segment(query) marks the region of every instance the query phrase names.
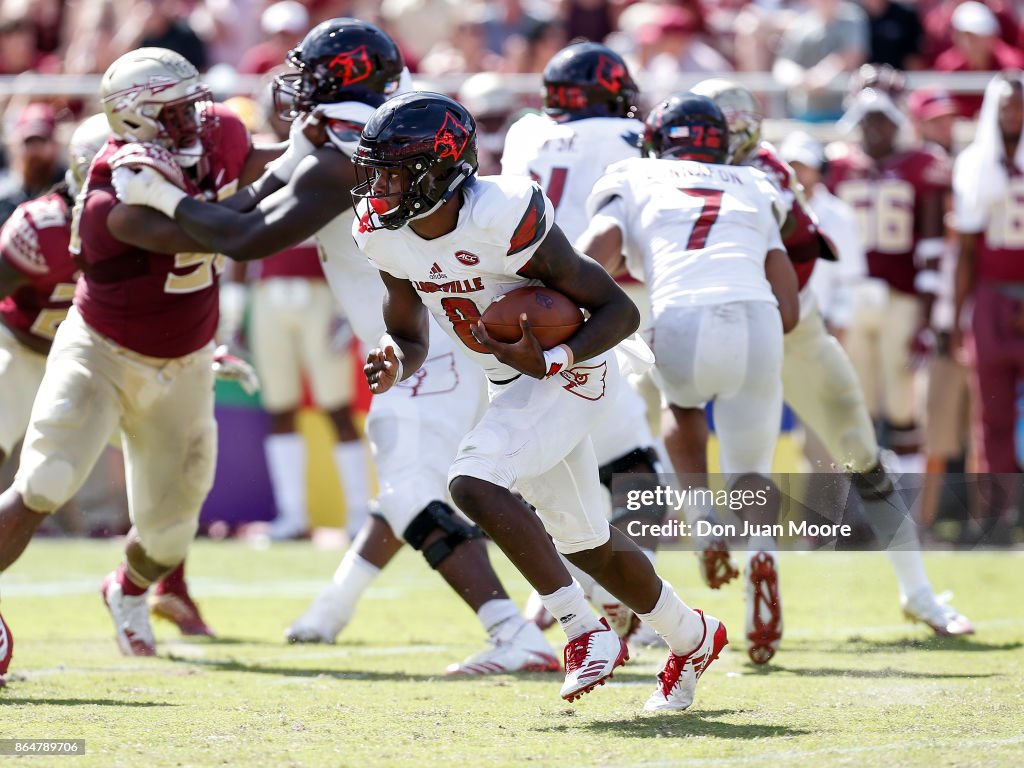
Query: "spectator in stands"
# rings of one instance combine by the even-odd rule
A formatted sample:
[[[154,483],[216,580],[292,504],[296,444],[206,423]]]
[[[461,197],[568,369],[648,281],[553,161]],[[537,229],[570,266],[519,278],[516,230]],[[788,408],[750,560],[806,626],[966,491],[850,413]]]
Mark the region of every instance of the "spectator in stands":
[[[138,45],[145,47],[149,46],[167,48],[180,54],[201,71],[207,70],[208,60],[205,43],[190,26],[183,0],[140,0],[140,5],[146,12],[142,38]]]
[[[488,48],[486,44],[484,9],[478,6],[466,6],[459,11],[460,17],[450,36],[433,47],[423,58],[420,63],[420,71],[427,75],[438,75],[456,73],[473,73],[487,71],[505,71],[505,60]]]
[[[37,46],[36,27],[29,16],[14,9],[5,9],[0,16],[0,75],[13,75],[25,72],[54,73],[60,71],[60,62],[55,56],[42,52]]]
[[[450,47],[453,30],[462,18],[464,4],[456,0],[382,0],[380,7],[381,26],[399,45],[407,65],[413,71],[417,71],[410,62],[419,62],[427,54],[442,44]]]
[[[488,49],[507,58],[509,56],[508,45],[516,39],[522,40],[532,33],[536,34],[537,30],[536,26],[539,22],[550,21],[553,14],[542,16],[526,9],[523,0],[493,0],[493,2],[477,3],[483,14],[483,26]],[[545,11],[543,4],[532,4],[531,9],[535,7]]]
[[[691,8],[666,5],[661,7],[652,21],[640,27],[636,35],[638,65],[637,69],[656,80],[664,79],[666,88],[672,88],[677,75],[681,73],[719,73],[732,71],[732,67],[728,60],[699,37],[701,30],[705,29],[702,16]]]
[[[938,57],[935,63],[935,69],[948,72],[969,71],[988,71],[1024,68],[1024,52],[1006,43],[999,37],[1000,27],[998,19],[988,7],[974,0],[970,0],[956,7],[952,14],[953,46]],[[982,98],[981,94],[963,94],[955,97],[962,117],[971,118],[976,116],[981,106]]]
[[[868,17],[870,46],[867,61],[876,64],[887,64],[898,70],[919,69],[924,65],[921,53],[923,42],[923,28],[916,10],[904,4],[887,0],[859,0]]]
[[[954,32],[951,17],[964,0],[918,0],[917,5],[919,16],[922,19],[925,33],[923,51],[927,67],[934,68],[935,61],[939,55],[953,47]],[[1019,41],[1017,22],[1010,0],[984,0],[984,4],[996,17],[999,27],[998,36],[1004,42],[1010,45],[1017,45]]]
[[[575,40],[579,38],[596,42],[601,42],[613,32],[615,28],[610,0],[560,0],[560,11],[565,25],[566,37],[570,40]]]
[[[521,34],[515,34],[509,37],[505,45],[506,71],[516,73],[540,73],[551,58],[567,44],[564,25],[556,19],[529,22]]]
[[[922,141],[937,144],[946,152],[952,154],[953,148],[953,131],[958,112],[957,104],[951,95],[945,91],[925,88],[921,88],[911,93],[907,104],[916,132]]]
[[[9,166],[0,176],[0,226],[7,220],[19,204],[42,195],[63,178],[62,151],[55,139],[56,119],[54,108],[47,103],[30,103],[22,110],[8,137],[7,146]]]
[[[261,27],[267,39],[253,48],[245,54],[239,63],[238,70],[240,74],[263,74],[282,64],[288,52],[298,44],[309,29],[309,16],[304,6],[295,0],[283,0],[270,5],[261,15]]]
[[[797,16],[795,11],[778,3],[766,4],[751,2],[743,6],[736,14],[734,27],[735,35],[733,59],[739,71],[754,72],[766,72],[772,69],[782,35]]]
[[[835,120],[842,114],[842,93],[831,87],[843,73],[852,72],[864,62],[868,54],[869,34],[867,17],[860,7],[845,0],[809,0],[806,11],[795,18],[783,34],[773,70],[776,79],[787,88],[787,100],[791,114],[799,119],[817,122]]]

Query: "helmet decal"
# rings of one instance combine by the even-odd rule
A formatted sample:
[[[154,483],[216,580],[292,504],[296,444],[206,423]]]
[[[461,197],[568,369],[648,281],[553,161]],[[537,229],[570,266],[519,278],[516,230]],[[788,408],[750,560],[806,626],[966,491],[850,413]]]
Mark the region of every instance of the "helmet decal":
[[[621,89],[623,76],[626,74],[626,69],[618,62],[609,57],[602,54],[599,57],[596,73],[596,79],[599,84],[608,90],[611,94],[618,94]]]
[[[349,86],[366,80],[373,72],[373,65],[365,44],[353,50],[338,53],[330,62],[328,67],[337,79],[340,86]]]
[[[458,159],[461,155],[470,138],[470,132],[456,120],[450,112],[446,112],[444,122],[434,137],[434,150],[440,158],[447,158]]]

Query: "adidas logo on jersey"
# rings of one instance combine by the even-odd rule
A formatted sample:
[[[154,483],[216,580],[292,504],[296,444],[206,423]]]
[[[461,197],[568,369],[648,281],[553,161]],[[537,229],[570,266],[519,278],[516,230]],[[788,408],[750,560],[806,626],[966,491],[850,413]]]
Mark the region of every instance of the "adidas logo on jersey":
[[[447,276],[436,261],[432,266],[429,274],[431,279],[447,279]]]

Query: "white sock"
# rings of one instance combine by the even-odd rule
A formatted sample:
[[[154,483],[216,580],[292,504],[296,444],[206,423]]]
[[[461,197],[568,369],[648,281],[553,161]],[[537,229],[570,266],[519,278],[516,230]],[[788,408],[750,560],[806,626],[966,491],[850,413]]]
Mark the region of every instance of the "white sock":
[[[666,642],[673,653],[677,655],[685,655],[695,650],[703,637],[704,627],[700,615],[690,608],[678,597],[669,583],[662,580],[662,592],[653,610],[646,614],[638,614],[639,618],[653,629]]]
[[[505,629],[504,625],[508,624],[516,628],[524,621],[521,616],[518,608],[512,600],[506,599],[492,599],[481,605],[477,612],[477,616],[489,636],[493,636]]]
[[[925,571],[917,526],[898,489],[883,499],[861,499],[865,516],[881,546],[885,548],[885,552],[897,576],[901,597],[906,598],[914,595],[925,588],[932,589]]]
[[[574,579],[570,585],[563,587],[551,594],[539,596],[541,600],[547,609],[556,619],[570,641],[588,632],[603,629],[602,625],[590,609],[580,584]]]
[[[926,461],[925,456],[919,452],[912,454],[891,454],[895,472],[899,475],[919,475],[925,473]]]
[[[897,576],[901,597],[905,599],[912,596],[925,589],[931,590],[931,585],[924,567],[922,555],[918,549],[911,550],[886,550],[886,554]]]
[[[283,524],[301,531],[308,528],[307,493],[307,454],[305,441],[302,435],[294,433],[268,435],[264,441],[265,452],[278,518]]]
[[[338,443],[334,446],[333,453],[335,465],[344,490],[346,509],[346,529],[350,537],[354,537],[361,528],[368,515],[367,503],[369,498],[368,465],[364,443],[360,440]]]
[[[559,556],[569,573],[580,585],[584,593],[587,598],[592,598],[594,590],[597,585],[595,580],[588,574],[570,562],[563,555],[559,554]]]
[[[332,580],[342,601],[341,613],[345,624],[349,621],[354,613],[355,608],[365,591],[381,572],[379,568],[363,558],[353,549],[349,549],[336,570]]]

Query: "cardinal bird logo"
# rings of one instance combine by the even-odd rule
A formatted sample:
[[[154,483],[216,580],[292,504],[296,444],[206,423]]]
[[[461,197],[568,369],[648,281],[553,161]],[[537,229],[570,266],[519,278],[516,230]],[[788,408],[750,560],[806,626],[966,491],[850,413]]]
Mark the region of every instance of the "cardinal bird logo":
[[[606,56],[602,55],[599,58],[596,74],[597,82],[613,94],[618,94],[622,84],[622,80],[626,73],[625,69],[621,64]]]
[[[440,159],[447,158],[458,159],[469,141],[470,135],[469,131],[453,117],[451,113],[446,113],[444,122],[434,137],[434,150]]]
[[[599,400],[604,396],[606,388],[607,364],[603,362],[595,366],[588,366],[578,365],[568,370],[561,371],[559,375],[567,382],[563,387],[567,391],[581,398],[593,401]]]
[[[370,77],[373,71],[373,65],[365,45],[355,49],[337,54],[331,61],[328,67],[342,86],[349,86],[360,82]]]

